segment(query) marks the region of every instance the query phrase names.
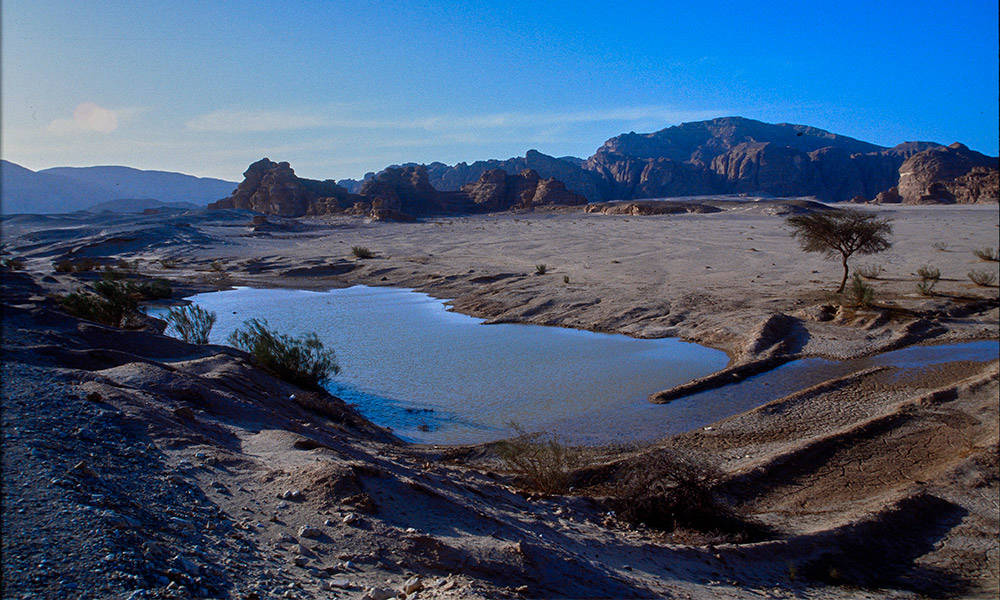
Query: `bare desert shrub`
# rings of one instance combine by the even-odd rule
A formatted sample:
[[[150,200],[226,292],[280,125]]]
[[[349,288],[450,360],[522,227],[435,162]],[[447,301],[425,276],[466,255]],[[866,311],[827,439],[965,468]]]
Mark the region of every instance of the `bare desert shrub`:
[[[852,277],[849,287],[847,291],[848,298],[852,305],[857,307],[866,308],[872,306],[874,295],[874,287],[864,282],[861,275],[855,273]]]
[[[997,249],[989,247],[984,247],[973,251],[974,255],[981,260],[996,262],[1000,261],[1000,251]]]
[[[540,263],[535,265],[535,271],[537,275],[544,275],[547,271],[547,265],[543,263]]]
[[[996,283],[997,279],[996,274],[991,272],[973,269],[967,274],[969,279],[978,286],[987,287],[991,287]]]
[[[25,260],[19,257],[5,258],[7,257],[0,259],[0,269],[7,271],[23,270],[25,266]]]
[[[942,251],[943,252],[948,251],[949,245],[947,242],[940,241],[932,243],[932,248],[938,251]]]
[[[101,267],[101,262],[92,258],[81,258],[76,260],[68,259],[64,259],[57,261],[53,264],[54,271],[61,273],[88,272],[93,271]]]
[[[200,344],[208,344],[209,336],[217,317],[216,313],[207,310],[196,305],[170,308],[165,318],[168,324],[179,336],[185,342]]]
[[[875,264],[866,264],[856,267],[855,272],[866,279],[873,280],[877,280],[884,271],[883,265]]]
[[[917,289],[920,294],[926,296],[934,296],[934,287],[936,286],[938,279],[924,279],[917,283]]]
[[[917,274],[922,281],[938,281],[941,276],[940,269],[927,265],[923,265],[917,270]]]
[[[172,258],[164,258],[159,261],[162,268],[167,269],[174,269],[179,267],[179,260]]]
[[[352,246],[352,254],[356,257],[360,259],[369,259],[374,258],[375,254],[368,248],[364,246]]]
[[[497,453],[505,468],[516,475],[521,484],[528,489],[549,494],[563,493],[568,490],[571,471],[582,464],[580,451],[562,444],[554,435],[546,433],[527,433],[518,424],[510,424],[516,436],[498,443]]]
[[[266,320],[252,319],[244,322],[241,328],[233,332],[229,338],[230,343],[250,353],[256,362],[287,381],[308,388],[317,388],[340,371],[334,352],[326,349],[315,333],[309,333],[297,338],[275,332],[271,330]]]
[[[137,295],[131,285],[125,282],[103,280],[94,284],[93,291],[84,289],[56,298],[66,311],[78,317],[117,327],[125,326],[127,320],[136,315],[138,304]]]
[[[564,284],[569,284],[570,282],[570,278],[568,275],[564,275],[563,280]]]
[[[742,517],[731,507],[718,498],[714,489],[722,479],[722,472],[712,463],[667,449],[661,449],[646,456],[623,474],[617,492],[610,502],[618,518],[634,525],[643,525],[665,531],[686,530],[717,535],[731,541],[753,541],[764,537],[764,528]]]

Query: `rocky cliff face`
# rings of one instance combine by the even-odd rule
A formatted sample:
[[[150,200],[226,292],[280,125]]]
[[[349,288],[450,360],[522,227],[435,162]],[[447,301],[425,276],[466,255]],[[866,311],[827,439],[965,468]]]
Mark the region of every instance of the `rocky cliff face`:
[[[886,148],[803,125],[771,124],[735,117],[678,125],[650,134],[627,133],[608,140],[586,163],[585,168],[601,175],[606,184],[603,190],[606,199],[624,199],[726,193],[761,193],[779,196],[814,196],[825,201],[843,201],[859,196],[870,198],[896,184],[900,165],[912,154],[938,145],[927,142],[909,142],[893,148]]]
[[[241,209],[289,217],[297,217],[309,214],[317,214],[317,208],[322,207],[322,212],[333,212],[335,208],[341,211],[360,199],[330,180],[320,181],[298,178],[287,162],[276,163],[266,158],[252,164],[244,173],[244,179],[231,196],[208,205],[209,209]]]
[[[930,148],[912,155],[901,165],[898,192],[903,202],[911,204],[997,202],[1000,191],[998,184],[998,159],[971,150],[958,142],[945,147]]]

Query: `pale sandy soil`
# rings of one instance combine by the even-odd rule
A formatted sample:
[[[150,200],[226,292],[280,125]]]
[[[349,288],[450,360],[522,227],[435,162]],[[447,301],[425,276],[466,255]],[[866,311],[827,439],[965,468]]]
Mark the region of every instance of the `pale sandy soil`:
[[[169,277],[189,291],[234,284],[322,288],[360,283],[414,287],[453,301],[456,309],[491,318],[614,331],[640,336],[679,335],[726,350],[736,365],[787,355],[855,356],[914,342],[998,338],[997,288],[976,288],[964,276],[969,269],[998,269],[973,257],[971,249],[997,244],[997,206],[879,208],[896,220],[893,251],[857,261],[884,264],[874,311],[835,311],[831,320],[817,320],[839,277],[838,264],[799,251],[778,217],[756,208],[716,214],[628,217],[565,212],[449,218],[410,224],[367,224],[352,218],[284,223],[254,234],[245,215],[191,217],[192,227],[162,229],[156,217],[92,224],[85,220],[25,219],[4,222],[5,249],[25,258],[34,281],[4,282],[4,597],[62,597],[68,581],[108,597],[360,597],[371,585],[398,589],[413,574],[427,587],[415,597],[557,597],[995,597],[998,589],[998,363],[950,363],[904,377],[889,367],[859,372],[769,402],[759,408],[645,448],[608,451],[574,474],[577,487],[570,495],[541,498],[521,493],[490,449],[417,448],[399,444],[334,402],[324,417],[287,400],[296,391],[220,347],[192,347],[149,333],[119,332],[60,316],[43,297],[88,277],[51,274],[51,262],[67,253],[141,260],[141,272]],[[770,539],[750,544],[691,542],[609,520],[602,498],[628,469],[642,468],[660,447],[700,456],[722,469],[719,495],[771,528]],[[917,295],[915,271],[925,263],[941,268],[938,297]],[[127,484],[136,466],[156,476],[144,487]],[[361,261],[350,256],[352,245],[368,246],[378,257]],[[74,514],[96,514],[78,534]],[[299,534],[303,525],[319,528],[319,537]],[[195,502],[172,499],[180,491],[198,496]],[[278,499],[288,490],[301,490],[301,499]]]

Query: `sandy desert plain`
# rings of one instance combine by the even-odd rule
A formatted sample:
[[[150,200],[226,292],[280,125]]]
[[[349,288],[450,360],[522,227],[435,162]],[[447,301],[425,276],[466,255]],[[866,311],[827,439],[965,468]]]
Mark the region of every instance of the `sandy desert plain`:
[[[828,598],[997,597],[999,577],[998,360],[996,355],[920,368],[871,367],[782,396],[764,399],[760,407],[654,443],[578,449],[559,492],[541,493],[498,457],[497,443],[454,447],[407,444],[325,393],[299,389],[255,366],[243,352],[221,346],[195,346],[146,329],[120,330],[70,317],[52,298],[99,279],[96,272],[54,273],[57,260],[130,261],[134,276],[168,278],[175,298],[235,285],[323,290],[359,284],[413,288],[450,301],[453,310],[499,322],[533,323],[649,337],[676,336],[727,352],[726,370],[658,398],[729,384],[797,357],[853,358],[914,345],[999,339],[998,288],[973,285],[966,274],[973,269],[997,272],[998,263],[979,260],[972,251],[998,245],[998,206],[864,206],[893,220],[892,249],[877,255],[852,257],[852,265],[881,265],[872,308],[852,308],[832,293],[840,278],[840,263],[800,251],[784,217],[817,206],[805,200],[743,201],[695,199],[724,208],[720,213],[645,216],[605,215],[570,208],[428,219],[412,223],[370,223],[356,217],[282,219],[229,210],[130,215],[20,215],[3,219],[4,253],[23,260],[23,268],[4,272],[4,577],[13,597],[75,597],[85,589],[100,597],[489,598],[613,597]],[[678,526],[665,530],[623,517],[621,492],[661,468],[692,471],[688,481],[720,506],[719,527]],[[917,292],[918,268],[940,268],[941,277],[930,297]],[[375,258],[355,258],[353,246],[369,247]]]

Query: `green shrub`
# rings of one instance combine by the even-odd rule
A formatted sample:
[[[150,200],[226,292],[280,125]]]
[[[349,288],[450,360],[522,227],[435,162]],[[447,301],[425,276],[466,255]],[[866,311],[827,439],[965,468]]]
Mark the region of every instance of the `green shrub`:
[[[853,306],[860,307],[871,307],[874,295],[874,288],[870,285],[864,282],[861,276],[856,272],[852,277],[847,293],[849,299]]]
[[[126,325],[128,320],[137,314],[138,301],[132,286],[125,282],[103,280],[94,284],[93,291],[82,289],[58,298],[59,302],[67,312],[79,317],[112,326],[119,327]]]
[[[307,388],[316,388],[340,371],[333,350],[326,350],[314,332],[297,338],[275,332],[270,329],[266,320],[252,319],[244,322],[242,327],[233,332],[229,338],[230,343],[250,353],[256,362],[287,381]]]
[[[877,280],[885,269],[881,265],[875,264],[866,264],[864,265],[859,265],[855,270],[855,272],[866,279],[873,280]]]
[[[554,435],[543,433],[526,433],[518,424],[510,424],[517,436],[498,443],[496,448],[497,453],[505,468],[515,474],[522,485],[529,489],[549,494],[562,493],[568,491],[570,472],[581,465],[581,456],[578,450],[565,446]]]
[[[156,299],[162,299],[171,297],[172,293],[172,286],[168,280],[159,278],[139,282],[134,285],[135,290],[142,298],[147,300]]]
[[[170,308],[165,318],[168,324],[179,336],[183,341],[198,344],[208,344],[209,336],[217,317],[216,313],[207,310],[195,305]]]
[[[989,261],[996,262],[1000,261],[1000,251],[994,248],[988,247],[983,247],[985,248],[978,249],[973,252],[976,257],[984,261]]]
[[[968,273],[969,279],[978,286],[987,287],[993,286],[997,280],[996,274],[988,271],[972,270]]]
[[[535,265],[535,271],[537,275],[544,275],[547,271],[547,265],[543,263],[540,263]]]
[[[374,258],[375,254],[369,248],[362,246],[352,246],[352,254],[356,257],[360,259],[369,259]]]
[[[939,281],[941,274],[938,268],[927,265],[923,265],[917,270],[917,274],[922,281]]]
[[[563,280],[563,281],[565,284],[569,284],[570,282],[570,278],[568,275],[564,275]]]

